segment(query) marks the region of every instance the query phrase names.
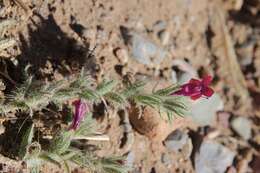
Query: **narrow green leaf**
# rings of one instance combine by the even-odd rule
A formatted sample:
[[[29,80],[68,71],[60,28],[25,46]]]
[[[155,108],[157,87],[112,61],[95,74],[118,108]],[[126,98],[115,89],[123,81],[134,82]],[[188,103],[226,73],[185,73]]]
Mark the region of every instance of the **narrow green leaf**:
[[[102,96],[112,91],[117,84],[117,82],[112,80],[110,81],[106,81],[104,80],[101,84],[97,86],[96,90],[99,95]]]
[[[26,153],[26,149],[28,145],[32,143],[32,141],[34,134],[34,124],[30,124],[32,125],[28,128],[23,136],[19,151],[19,156],[20,158],[24,158],[24,157]]]
[[[168,96],[173,93],[179,89],[179,86],[177,85],[173,85],[169,86],[169,87],[158,90],[153,94],[156,94],[162,96]]]
[[[126,99],[121,95],[115,92],[110,92],[106,94],[105,97],[106,98],[113,102],[117,103],[118,104],[125,104],[126,103]]]
[[[67,173],[70,173],[71,171],[69,165],[67,161],[64,161],[63,164],[65,169]]]
[[[84,89],[80,95],[80,97],[81,97],[87,100],[95,100],[99,98],[99,96],[97,92],[93,90],[87,88],[85,89]]]
[[[158,96],[152,95],[138,95],[134,97],[135,102],[149,105],[159,106],[161,104],[161,100]]]
[[[44,152],[44,153],[40,155],[40,158],[44,160],[52,163],[60,167],[61,165],[62,167],[63,161],[63,160],[58,154],[49,152]]]
[[[92,117],[92,114],[90,113],[88,113],[85,117],[83,121],[82,121],[80,126],[74,133],[73,137],[80,136],[86,136],[93,135],[95,132],[97,127],[96,122]]]
[[[71,151],[67,150],[70,152],[63,154],[61,155],[63,156],[61,156],[63,160],[69,160],[73,157],[79,153],[79,151],[73,150],[69,150]]]
[[[128,99],[129,98],[139,93],[142,88],[144,87],[145,83],[141,81],[138,81],[126,87],[121,93],[121,95]]]
[[[50,152],[53,153],[61,154],[65,152],[69,147],[71,143],[72,136],[74,132],[75,131],[61,131],[57,136],[56,134],[51,144],[50,148]]]

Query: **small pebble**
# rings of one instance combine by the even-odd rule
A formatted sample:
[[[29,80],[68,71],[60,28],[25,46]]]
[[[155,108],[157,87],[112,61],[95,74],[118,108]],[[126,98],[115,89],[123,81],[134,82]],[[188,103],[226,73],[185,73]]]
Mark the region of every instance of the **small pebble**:
[[[181,73],[178,77],[178,84],[181,85],[187,83],[190,79],[194,77],[192,74],[185,72],[183,73]]]
[[[188,143],[189,138],[187,134],[177,129],[178,130],[173,131],[172,133],[168,135],[164,142],[164,144],[169,151],[172,151],[177,152],[182,149],[183,149],[184,145]]]
[[[213,124],[216,118],[216,115],[217,111],[223,110],[224,106],[223,100],[221,98],[216,92],[214,95],[207,99],[203,98],[200,99],[195,101],[192,101],[191,109],[191,116],[193,120],[197,123],[202,126],[211,125]]]
[[[161,156],[161,162],[167,166],[167,167],[173,164],[173,161],[169,154],[165,153],[164,152]]]
[[[186,160],[191,156],[193,148],[192,140],[189,138],[188,141],[184,146],[181,152],[185,160]]]
[[[192,77],[190,78],[194,78],[198,76],[197,71],[193,66],[184,60],[182,59],[175,59],[172,61],[172,65],[178,67],[179,70],[185,73],[187,73]],[[187,82],[186,80],[185,82]]]
[[[167,52],[161,48],[156,45],[152,42],[140,35],[135,33],[133,33],[132,36],[132,50],[131,50],[133,58],[139,62],[140,63],[147,65],[151,65],[155,64],[157,65],[161,63],[163,61],[167,54]]]
[[[169,43],[170,37],[170,32],[167,31],[167,30],[163,30],[159,32],[158,35],[161,42],[163,46],[167,45]]]
[[[234,118],[231,122],[231,126],[234,131],[240,136],[244,139],[247,140],[251,138],[251,121],[244,117],[238,117]]]
[[[128,53],[125,49],[120,48],[116,48],[114,51],[115,56],[117,57],[121,64],[122,63],[124,64],[127,63],[129,58]]]
[[[208,140],[202,143],[199,151],[200,152],[195,155],[195,169],[197,173],[225,173],[228,167],[232,165],[233,160],[236,154],[224,146],[215,142]]]
[[[228,127],[229,129],[229,119],[231,115],[230,114],[230,113],[222,111],[220,112],[218,112],[217,115],[217,121],[219,125],[227,129]]]
[[[160,31],[165,29],[167,25],[167,23],[165,21],[159,20],[158,21],[157,20],[153,26],[153,30],[156,31]]]
[[[130,151],[127,156],[126,159],[126,165],[131,168],[131,166],[132,168],[134,163],[135,157],[135,153],[132,151]]]

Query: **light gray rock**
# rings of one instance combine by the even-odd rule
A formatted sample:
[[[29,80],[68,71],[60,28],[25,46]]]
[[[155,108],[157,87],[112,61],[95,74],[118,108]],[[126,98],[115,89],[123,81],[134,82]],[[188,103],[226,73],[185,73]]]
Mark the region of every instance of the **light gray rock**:
[[[177,129],[178,130],[173,131],[172,133],[168,135],[164,142],[165,147],[170,151],[178,152],[180,150],[188,143],[189,139],[188,135],[184,132],[181,131]]]
[[[134,33],[132,33],[131,36],[131,42],[132,48],[131,53],[132,51],[132,57],[140,63],[147,65],[158,64],[160,64],[166,56],[167,52],[161,48],[159,47],[149,40],[138,34]]]
[[[130,151],[127,156],[126,159],[126,165],[131,168],[132,168],[134,163],[135,157],[135,153],[132,151]]]
[[[244,117],[238,117],[234,118],[231,122],[231,126],[234,131],[240,136],[244,139],[247,140],[251,138],[251,121]]]
[[[226,169],[231,165],[236,154],[224,146],[220,144],[216,143],[212,141],[204,141],[201,146],[200,149],[199,154],[198,152],[195,156],[195,169],[197,173],[225,173]]]
[[[184,60],[182,59],[175,59],[172,61],[172,65],[178,68],[178,69],[182,72],[177,75],[178,81],[179,84],[183,84],[187,82],[192,78],[197,78],[198,75],[196,69],[194,69],[194,67],[190,64]]]
[[[195,77],[191,74],[186,72],[182,73],[178,76],[178,84],[181,85],[185,84],[186,83],[192,78]]]
[[[193,148],[192,140],[189,138],[187,142],[183,147],[182,151],[181,152],[183,156],[184,159],[186,160],[191,156]]]
[[[159,31],[163,30],[167,27],[167,23],[165,21],[159,20],[157,21],[153,24],[153,30],[155,31]]]
[[[173,164],[173,160],[172,159],[168,153],[163,153],[161,156],[161,161],[164,165],[165,163],[165,166],[169,166]]]
[[[172,82],[173,84],[177,84],[178,79],[177,81],[177,75],[176,71],[172,70],[171,75]]]
[[[216,93],[214,93],[211,97],[207,99],[205,98],[201,98],[195,101],[191,101],[191,109],[190,107],[191,112],[191,116],[193,120],[197,123],[202,126],[210,125],[215,121],[216,117],[216,112],[224,109],[224,104],[220,96]]]

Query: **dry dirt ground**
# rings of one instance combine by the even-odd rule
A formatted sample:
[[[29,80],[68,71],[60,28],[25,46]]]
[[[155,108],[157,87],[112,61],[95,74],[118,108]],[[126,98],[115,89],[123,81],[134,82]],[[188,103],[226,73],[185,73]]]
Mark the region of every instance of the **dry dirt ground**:
[[[111,112],[104,118],[99,118],[100,130],[110,136],[110,141],[98,144],[101,149],[97,154],[104,155],[134,153],[134,160],[132,164],[135,173],[174,173],[195,172],[194,163],[194,153],[197,149],[195,144],[200,140],[209,139],[222,143],[236,153],[235,159],[232,165],[228,168],[227,172],[259,172],[259,157],[260,136],[259,132],[260,116],[260,2],[255,0],[127,0],[14,0],[2,0],[1,5],[1,19],[13,18],[19,21],[18,25],[6,31],[5,37],[12,36],[18,41],[16,45],[1,52],[1,71],[0,80],[5,87],[0,93],[3,98],[5,93],[13,89],[15,84],[21,82],[19,74],[26,64],[31,64],[32,72],[38,80],[59,80],[65,76],[77,73],[83,66],[98,81],[105,77],[121,80],[130,73],[138,78],[144,76],[155,81],[162,80],[172,83],[172,71],[182,70],[191,73],[197,73],[200,77],[207,73],[214,77],[213,88],[221,97],[224,103],[224,109],[217,114],[228,114],[228,118],[214,122],[211,126],[199,126],[188,120],[178,120],[169,127],[159,128],[154,132],[159,138],[149,138],[149,134],[140,134],[138,128],[134,130],[134,142],[130,149],[122,146],[122,128],[120,124],[120,117]],[[131,44],[128,39],[129,34],[138,34],[162,48],[167,52],[161,63],[152,62],[145,64],[133,58]],[[22,164],[16,161],[15,148],[19,146],[13,141],[20,141],[15,137],[20,122],[12,122],[12,120],[3,120],[2,125],[5,129],[0,138],[0,153],[5,156],[0,159],[2,167],[8,165],[14,169],[22,168]],[[188,133],[192,140],[193,147],[188,146],[184,151],[176,152],[169,151],[162,142],[168,134],[177,127]],[[230,119],[237,116],[242,116],[252,121],[252,137],[248,140],[241,139],[230,127]],[[39,122],[39,127],[44,128],[47,132],[60,122],[59,117],[54,117],[49,120]],[[57,168],[44,167],[43,172],[64,172]],[[104,111],[97,111],[97,117],[104,117]],[[188,151],[192,149],[192,155],[185,159],[185,155]],[[48,122],[57,120],[56,124],[50,126]],[[170,163],[162,159],[166,154]],[[189,62],[192,66],[185,67],[185,62]],[[176,60],[180,60],[181,64],[176,66]],[[12,62],[20,64],[16,67]],[[2,74],[5,69],[6,74]],[[158,123],[162,123],[159,119]]]

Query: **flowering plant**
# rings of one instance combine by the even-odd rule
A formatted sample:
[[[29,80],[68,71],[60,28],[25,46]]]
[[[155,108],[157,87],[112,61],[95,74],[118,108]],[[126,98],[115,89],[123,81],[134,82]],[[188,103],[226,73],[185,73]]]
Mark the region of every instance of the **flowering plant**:
[[[78,99],[71,104],[75,107],[72,121],[68,129],[63,129],[51,138],[49,147],[43,151],[39,142],[33,142],[34,128],[33,124],[26,132],[22,141],[19,154],[22,159],[25,160],[30,168],[37,170],[43,162],[48,161],[56,164],[59,166],[63,165],[67,172],[70,172],[69,166],[69,162],[73,162],[93,171],[99,170],[99,172],[108,172],[123,173],[128,171],[122,161],[121,157],[100,158],[90,152],[82,151],[71,146],[72,142],[79,139],[90,139],[87,137],[95,135],[96,124],[92,117],[91,108],[93,103],[103,102],[107,109],[122,109],[127,110],[133,105],[141,109],[144,106],[148,106],[158,110],[160,112],[165,112],[169,120],[172,120],[175,115],[184,116],[188,108],[185,101],[187,96],[194,100],[198,99],[203,96],[209,97],[213,94],[213,90],[209,86],[212,79],[210,76],[205,76],[202,80],[192,79],[187,83],[181,86],[174,85],[148,93],[143,89],[146,83],[138,81],[120,85],[114,80],[104,81],[97,85],[90,78],[86,78],[83,72],[78,77],[71,79],[65,79],[60,81],[49,83],[45,85],[35,85],[32,77],[28,77],[25,83],[16,89],[4,102],[0,108],[0,113],[6,115],[10,112],[15,112],[19,110],[26,112],[33,118],[34,111],[38,111],[46,107],[50,103],[54,103],[58,106],[62,106],[66,101]],[[32,145],[37,146],[37,151],[32,154],[29,149]]]

